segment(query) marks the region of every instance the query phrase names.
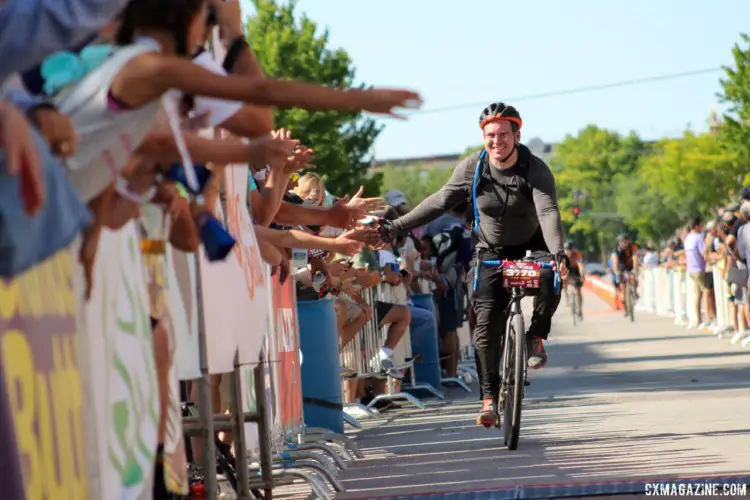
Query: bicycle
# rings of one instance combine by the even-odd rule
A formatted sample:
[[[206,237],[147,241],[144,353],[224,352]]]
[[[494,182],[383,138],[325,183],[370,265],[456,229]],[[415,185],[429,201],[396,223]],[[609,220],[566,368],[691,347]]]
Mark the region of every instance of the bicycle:
[[[577,326],[577,323],[580,315],[582,318],[582,314],[580,310],[580,306],[578,296],[578,290],[574,281],[573,285],[572,300],[570,303],[572,312],[574,326]]]
[[[634,276],[631,271],[624,271],[623,274],[624,296],[626,312],[627,317],[633,322],[635,321],[634,312],[635,297]]]
[[[527,290],[540,288],[541,269],[554,269],[555,263],[539,262],[531,257],[528,251],[524,260],[484,260],[481,265],[498,267],[498,272],[502,273],[502,287],[511,289],[511,297],[507,310],[507,321],[501,360],[501,385],[498,397],[498,413],[502,407],[503,414],[502,423],[504,434],[504,444],[511,450],[517,450],[520,434],[522,403],[527,374],[527,360],[526,333],[521,305],[521,299],[527,296]],[[560,293],[560,283],[559,274],[555,271],[554,278],[555,293]]]

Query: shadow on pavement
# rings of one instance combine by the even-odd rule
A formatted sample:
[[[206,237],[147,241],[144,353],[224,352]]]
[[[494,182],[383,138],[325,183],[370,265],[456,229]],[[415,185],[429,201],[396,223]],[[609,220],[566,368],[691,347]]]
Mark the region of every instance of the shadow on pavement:
[[[617,315],[598,316],[574,328],[567,309],[561,308],[555,322],[553,340],[547,344],[551,360],[544,370],[531,373],[524,409],[520,449],[511,452],[504,447],[500,429],[484,430],[473,423],[479,404],[476,383],[472,394],[446,388],[447,402],[430,402],[427,411],[404,408],[395,412],[386,420],[363,420],[367,428],[353,433],[367,457],[340,473],[348,491],[336,498],[374,498],[386,495],[415,495],[430,492],[455,492],[507,488],[545,484],[619,482],[662,478],[746,474],[750,460],[750,399],[742,389],[750,388],[750,355],[708,334],[688,334],[665,318],[641,314],[633,325]],[[491,498],[519,498],[511,495]],[[449,498],[473,498],[459,495]],[[613,493],[605,488],[600,493]]]

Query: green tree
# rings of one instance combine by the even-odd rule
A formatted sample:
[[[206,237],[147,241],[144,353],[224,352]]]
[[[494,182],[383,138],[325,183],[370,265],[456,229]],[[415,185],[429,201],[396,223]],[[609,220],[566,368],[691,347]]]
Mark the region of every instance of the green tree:
[[[698,215],[709,215],[719,206],[726,202],[729,190],[736,187],[738,179],[745,171],[737,159],[737,153],[728,150],[724,145],[721,137],[711,134],[698,135],[688,130],[680,139],[661,140],[655,149],[656,154],[645,159],[639,173],[644,183],[652,192],[660,194],[666,204],[686,219]]]
[[[732,48],[733,66],[724,67],[726,77],[720,80],[722,91],[719,95],[723,102],[729,105],[722,127],[722,138],[730,149],[736,154],[735,162],[744,167],[742,178],[737,179],[738,183],[745,184],[750,184],[750,174],[747,167],[750,163],[750,37],[746,34],[740,34],[741,40]]]
[[[385,194],[388,190],[396,189],[403,192],[411,206],[415,206],[430,195],[438,191],[451,177],[453,169],[447,168],[427,168],[419,165],[400,167],[392,167],[386,165],[383,169],[382,194]]]
[[[633,133],[624,137],[617,133],[590,124],[575,136],[569,135],[555,147],[554,154],[550,160],[550,167],[555,175],[558,194],[558,201],[565,226],[577,241],[578,245],[591,251],[597,250],[603,254],[618,233],[625,229],[622,219],[617,212],[614,187],[622,177],[630,175],[637,169],[641,156],[648,151],[641,139]],[[573,214],[574,205],[581,209],[581,215],[576,219]]]
[[[652,239],[658,241],[670,237],[685,218],[675,206],[669,204],[659,189],[650,184],[645,175],[639,171],[631,176],[620,178],[616,185],[617,196],[615,203],[616,211],[622,215],[627,226],[636,230],[640,239]]]
[[[279,3],[273,0],[254,0],[255,14],[250,17],[247,24],[248,41],[256,52],[260,65],[268,76],[279,78],[288,78],[337,87],[363,88],[355,85],[355,69],[349,54],[342,48],[330,49],[328,30],[318,31],[318,25],[303,14],[296,20],[295,2]],[[291,109],[275,111],[276,127],[292,130],[293,136],[315,150],[316,172],[323,176],[328,190],[337,195],[351,194],[364,184],[367,195],[377,195],[382,177],[377,173],[371,176],[367,173],[371,163],[370,148],[383,128],[373,120],[356,113],[327,112]]]

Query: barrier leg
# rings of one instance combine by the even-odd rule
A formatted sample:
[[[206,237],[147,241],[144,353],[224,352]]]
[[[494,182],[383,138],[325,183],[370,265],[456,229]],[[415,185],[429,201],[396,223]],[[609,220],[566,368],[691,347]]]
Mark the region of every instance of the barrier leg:
[[[356,403],[348,403],[344,404],[344,410],[355,408],[372,417],[376,417],[380,415],[380,413],[377,409],[369,408],[362,404],[358,402]]]
[[[352,452],[356,458],[363,459],[364,457],[357,443],[348,436],[334,433],[322,428],[306,428],[305,441],[310,442],[315,442],[323,440],[327,440],[340,443],[348,447]]]
[[[345,461],[354,461],[354,457],[351,455],[343,444],[333,441],[327,443],[330,447],[334,448]]]
[[[299,460],[312,460],[320,463],[335,474],[336,474],[338,470],[334,462],[323,454],[312,452],[314,451],[300,450],[295,451],[285,451],[280,453],[275,459],[279,463],[284,462],[288,463]]]
[[[380,401],[387,401],[406,400],[421,409],[426,409],[426,405],[420,400],[411,394],[404,392],[393,392],[394,385],[392,380],[389,377],[387,386],[388,390],[387,393],[378,395],[373,398],[367,406],[369,408],[373,407]]]
[[[299,461],[295,461],[290,465],[296,468],[307,468],[311,469],[327,480],[333,489],[337,492],[345,492],[346,490],[344,486],[332,472],[319,462],[312,460],[303,460]]]
[[[344,412],[342,417],[345,423],[350,425],[358,429],[362,429],[362,424],[354,417],[348,413]]]
[[[445,378],[441,378],[441,384],[446,385],[451,384],[455,384],[467,392],[472,392],[472,390],[461,378],[457,377],[447,377]]]
[[[274,476],[272,467],[273,461],[271,447],[271,439],[269,426],[265,387],[265,369],[264,371],[265,360],[261,358],[261,362],[254,370],[254,379],[256,402],[256,408],[259,415],[258,426],[260,461],[260,468],[265,490],[265,500],[272,500],[273,496]]]
[[[315,443],[307,443],[294,445],[290,445],[286,451],[291,451],[318,450],[323,452],[330,456],[338,468],[342,470],[347,468],[347,465],[344,461],[327,443],[321,442]]]
[[[328,462],[322,459],[323,457],[311,452],[301,452],[292,452],[284,453],[276,458],[277,463],[275,465],[275,469],[292,468],[309,468],[325,477],[331,485],[335,491],[344,492],[345,488],[337,478],[335,468]]]
[[[237,477],[237,493],[240,498],[249,498],[251,495],[249,483],[249,468],[246,439],[245,435],[244,412],[242,405],[242,394],[240,380],[240,376],[239,357],[237,352],[235,355],[235,369],[231,376],[231,384],[232,394],[230,405],[233,426],[232,433],[235,450],[235,469]]]
[[[293,478],[296,477],[303,479],[311,488],[315,499],[316,498],[326,500],[333,500],[333,496],[328,491],[324,484],[317,474],[299,469],[293,468],[285,468],[273,470],[274,477],[283,478],[290,476]]]
[[[198,380],[199,412],[202,426],[200,436],[203,440],[202,447],[203,452],[202,463],[205,490],[208,500],[215,500],[217,496],[216,457],[216,448],[214,440],[213,411],[209,370],[207,356],[207,344],[202,296],[201,261],[200,255],[196,255],[195,263],[196,295],[198,299],[196,303],[198,323],[199,360],[201,376]]]
[[[429,392],[436,397],[441,400],[445,400],[445,397],[443,393],[435,388],[431,385],[426,383],[413,383],[405,386],[402,385],[402,390],[424,390]],[[413,364],[409,368],[410,372],[410,376],[412,381],[416,381],[415,371]]]

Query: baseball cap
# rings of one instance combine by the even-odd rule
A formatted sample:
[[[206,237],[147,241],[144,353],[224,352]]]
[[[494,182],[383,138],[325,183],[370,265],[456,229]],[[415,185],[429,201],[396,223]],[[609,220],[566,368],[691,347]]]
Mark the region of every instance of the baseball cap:
[[[740,195],[740,199],[744,201],[750,201],[750,187],[745,187],[741,190]]]
[[[403,204],[408,204],[408,201],[405,195],[399,190],[389,190],[385,195],[385,200],[388,205],[393,207],[397,207]]]

